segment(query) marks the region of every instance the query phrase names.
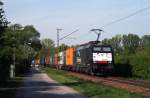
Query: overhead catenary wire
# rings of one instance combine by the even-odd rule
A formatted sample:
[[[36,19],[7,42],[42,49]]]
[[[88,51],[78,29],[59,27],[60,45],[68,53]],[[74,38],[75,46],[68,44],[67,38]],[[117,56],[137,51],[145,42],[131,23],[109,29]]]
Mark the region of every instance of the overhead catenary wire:
[[[121,18],[108,23],[100,27],[101,28],[112,25],[113,24],[114,24],[127,19],[136,15],[146,10],[150,9],[150,6],[143,8],[131,14],[130,14],[127,16]]]
[[[146,10],[150,9],[150,6],[143,8],[137,11],[126,16],[113,21],[107,23],[101,26],[100,29],[101,29],[108,26],[112,25],[121,21],[125,20],[138,14],[145,11]],[[89,34],[89,32],[86,33],[78,37],[86,36],[84,35]]]
[[[62,40],[67,37],[80,30],[78,30],[78,29],[74,31],[63,37],[58,40]]]
[[[129,14],[129,15],[116,20],[112,21],[101,26],[100,28],[103,28],[114,24],[127,19],[136,15],[146,10],[150,9],[150,6],[143,8],[131,14]],[[78,31],[78,29],[69,34],[59,39],[60,40],[62,40],[69,36]],[[86,36],[84,35],[89,33],[90,32],[86,33],[83,35]],[[83,36],[78,36],[81,37]]]

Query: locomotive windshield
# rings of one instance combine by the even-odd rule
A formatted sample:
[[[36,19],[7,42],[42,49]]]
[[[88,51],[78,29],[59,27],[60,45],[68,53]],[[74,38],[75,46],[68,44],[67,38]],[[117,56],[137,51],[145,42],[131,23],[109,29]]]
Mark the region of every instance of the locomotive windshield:
[[[106,63],[104,64],[111,63],[112,63],[112,56],[113,56],[112,52],[112,48],[109,46],[97,46],[93,47],[93,55],[92,53],[93,57],[93,61],[94,63],[98,63],[101,64],[99,63],[103,64]]]
[[[93,47],[93,51],[102,51],[102,48],[100,47]]]
[[[103,47],[103,51],[107,52],[111,51],[111,48],[109,47]]]
[[[100,51],[106,52],[110,52],[111,51],[111,47],[93,47],[93,51],[101,52]]]

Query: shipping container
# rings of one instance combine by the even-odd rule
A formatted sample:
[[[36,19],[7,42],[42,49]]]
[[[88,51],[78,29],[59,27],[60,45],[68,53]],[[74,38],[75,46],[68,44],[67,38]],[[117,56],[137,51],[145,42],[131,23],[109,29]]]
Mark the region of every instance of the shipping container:
[[[62,66],[63,62],[63,52],[59,52],[58,57],[59,57],[58,64],[61,64]]]
[[[54,64],[57,65],[58,65],[58,58],[59,60],[58,55],[59,54],[55,53],[55,58],[54,56],[55,60],[54,58]]]
[[[43,57],[40,58],[40,63],[41,65],[45,65],[45,58]]]
[[[68,48],[66,51],[66,65],[73,65],[74,59],[74,49],[72,48]]]
[[[48,65],[50,64],[50,56],[46,56],[45,59],[45,64]]]
[[[66,51],[63,51],[63,65],[66,65]]]
[[[52,49],[50,49],[50,65],[54,65],[55,61],[55,51],[52,47]]]

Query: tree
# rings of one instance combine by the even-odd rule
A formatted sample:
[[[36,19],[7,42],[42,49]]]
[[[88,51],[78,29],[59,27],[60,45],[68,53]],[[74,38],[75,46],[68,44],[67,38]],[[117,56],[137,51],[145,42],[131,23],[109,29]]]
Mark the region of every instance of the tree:
[[[122,36],[120,35],[116,35],[115,37],[111,37],[113,38],[109,41],[114,49],[115,52],[117,53],[121,53],[122,51],[122,45],[121,47],[122,41]]]
[[[14,52],[13,48],[15,48],[16,62],[16,72],[22,72],[26,70],[29,66],[29,62],[30,63],[32,58],[37,54],[35,54],[39,49],[41,45],[40,42],[41,41],[37,38],[39,37],[39,33],[32,25],[30,28],[26,29],[27,26],[24,27],[19,24],[15,24],[11,25],[5,30],[4,37],[5,35],[4,40],[3,52],[0,53],[3,54],[3,58],[5,58],[7,57],[8,61],[9,60],[5,66],[7,65],[9,69],[9,67],[12,63],[13,65],[13,59],[12,59]],[[4,64],[6,60],[2,60],[2,61]]]
[[[3,5],[3,3],[4,2],[0,1],[0,5]]]
[[[141,44],[143,48],[150,48],[150,35],[144,35],[141,39]]]
[[[28,25],[24,27],[22,25],[18,24],[10,25],[8,28],[8,22],[6,18],[5,17],[4,11],[2,5],[3,7],[3,4],[1,0],[0,2],[0,77],[0,83],[4,83],[2,81],[4,81],[8,79],[9,75],[10,65],[13,64],[13,54],[17,55],[16,56],[16,69],[20,71],[20,69],[24,69],[28,68],[25,66],[29,65],[30,60],[32,59],[36,52],[40,47],[40,39],[39,41],[40,34],[32,25]],[[28,44],[30,41],[31,45]],[[31,46],[32,44],[32,48]]]
[[[0,84],[4,82],[1,81],[5,81],[8,77],[9,73],[9,66],[8,66],[11,61],[11,59],[9,58],[11,54],[10,51],[11,53],[11,48],[10,47],[6,47],[4,44],[4,40],[5,36],[4,37],[5,31],[6,27],[7,29],[8,22],[5,16],[5,13],[3,9],[3,3],[4,2],[0,1],[0,78],[1,76],[0,80]]]
[[[135,34],[130,34],[126,35],[123,35],[123,36],[122,40],[124,49],[131,53],[134,53],[138,46],[139,46],[140,40],[139,36]]]
[[[106,39],[102,40],[102,44],[107,45],[111,45],[113,48],[116,54],[117,53],[121,53],[122,51],[122,36],[121,35],[117,35],[115,36],[110,39]]]
[[[105,38],[105,39],[102,40],[102,44],[105,45],[110,45],[111,43],[110,39]]]
[[[43,49],[44,48],[54,48],[55,45],[53,40],[47,38],[45,39],[44,39],[41,41]]]
[[[62,51],[66,50],[69,46],[65,44],[61,44],[60,46],[55,49],[58,49],[59,52]]]
[[[2,46],[3,42],[3,34],[6,27],[7,29],[8,22],[5,16],[5,13],[2,7],[3,6],[3,2],[1,0],[0,2],[0,46]]]
[[[42,48],[39,54],[41,58],[42,57],[49,56],[51,55],[52,56],[55,52],[55,46],[54,41],[48,38],[45,38],[47,39],[43,39],[41,42],[42,46]]]

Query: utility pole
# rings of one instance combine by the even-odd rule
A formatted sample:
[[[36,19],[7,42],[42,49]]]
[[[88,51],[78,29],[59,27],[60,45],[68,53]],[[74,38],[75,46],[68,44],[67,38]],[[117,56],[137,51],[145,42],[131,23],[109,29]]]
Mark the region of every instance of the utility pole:
[[[57,47],[59,47],[59,34],[60,32],[59,31],[63,30],[59,28],[57,28]]]
[[[13,78],[15,77],[15,69],[16,61],[15,63],[16,57],[16,52],[15,54],[16,50],[16,46],[15,39],[16,41],[15,34],[15,25],[13,28],[13,34],[14,32],[13,39],[14,40],[13,47],[13,64],[11,64],[10,69],[10,77]]]
[[[16,59],[16,48],[14,43],[13,52],[14,52],[13,55],[13,62],[14,60],[13,69],[13,77],[15,77],[15,73],[16,61],[15,63]]]

